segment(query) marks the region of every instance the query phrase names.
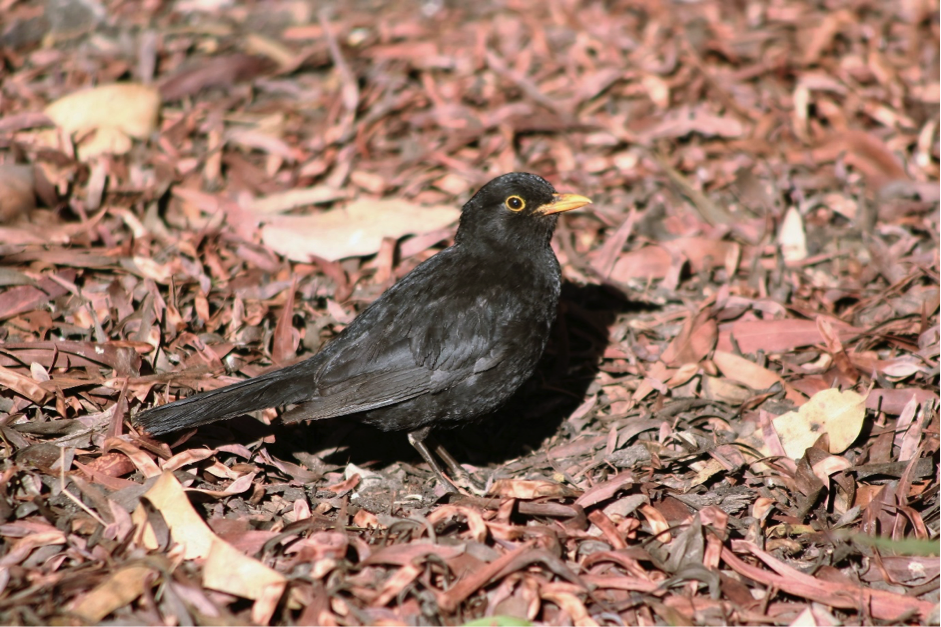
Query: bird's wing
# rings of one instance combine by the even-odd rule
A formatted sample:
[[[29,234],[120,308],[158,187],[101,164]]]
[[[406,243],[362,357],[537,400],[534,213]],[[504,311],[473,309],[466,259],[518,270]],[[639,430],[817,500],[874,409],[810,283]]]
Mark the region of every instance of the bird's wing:
[[[316,395],[304,410],[305,419],[324,418],[373,409],[402,402],[420,395],[443,391],[469,376],[495,366],[501,361],[505,348],[499,340],[505,325],[496,317],[501,308],[494,293],[480,293],[457,286],[431,282],[422,278],[428,272],[442,273],[441,262],[412,274],[394,287],[356,319],[344,333],[324,349],[323,361],[315,377]]]

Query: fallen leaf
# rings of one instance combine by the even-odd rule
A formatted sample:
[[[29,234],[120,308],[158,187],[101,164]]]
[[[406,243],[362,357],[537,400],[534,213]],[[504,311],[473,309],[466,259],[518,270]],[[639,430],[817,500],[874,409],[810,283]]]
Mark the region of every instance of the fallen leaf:
[[[252,611],[253,621],[267,624],[288,582],[283,575],[239,551],[231,545],[217,537],[193,508],[182,486],[171,472],[165,472],[144,495],[155,509],[163,516],[174,542],[182,545],[185,559],[206,558],[203,568],[203,585],[212,589],[257,601]],[[131,517],[138,530],[136,540],[148,548],[157,549],[157,541],[143,505],[139,505]]]
[[[147,580],[156,572],[147,566],[130,566],[121,569],[111,575],[103,582],[86,594],[78,597],[78,603],[71,609],[74,613],[80,616],[88,623],[97,623],[117,609],[128,605],[140,596],[148,585]]]
[[[745,126],[735,117],[716,115],[702,108],[694,109],[688,106],[681,106],[665,115],[662,120],[647,131],[640,133],[639,137],[644,144],[659,138],[681,138],[694,132],[709,137],[715,136],[729,138],[742,136],[745,132]]]
[[[204,57],[199,64],[178,71],[160,83],[159,93],[165,101],[175,101],[198,93],[204,89],[220,86],[227,87],[239,81],[248,81],[268,71],[274,64],[268,59],[257,56],[238,53],[234,54]]]
[[[170,472],[164,472],[144,495],[158,512],[163,515],[173,540],[184,547],[184,558],[189,559],[203,558],[208,555],[215,537],[211,530],[193,508],[182,486]],[[138,529],[138,542],[151,549],[158,548],[157,540],[150,526],[143,505],[138,505],[131,517]]]
[[[506,615],[495,615],[491,616],[486,616],[473,620],[464,622],[465,627],[528,627],[534,624],[530,621],[521,617]]]
[[[350,257],[372,255],[378,251],[384,238],[399,238],[409,234],[422,234],[437,230],[455,222],[460,214],[460,210],[446,206],[422,206],[407,201],[390,199],[386,200],[357,200],[342,208],[301,216],[271,216],[262,228],[262,239],[267,246],[292,260],[308,263],[313,256],[332,261]]]
[[[867,396],[866,405],[868,409],[878,410],[893,415],[899,415],[914,396],[917,403],[924,403],[931,400],[938,401],[939,395],[934,391],[916,388],[900,388],[902,389],[874,390]]]
[[[862,173],[871,189],[877,190],[894,181],[904,181],[909,179],[907,172],[896,156],[886,145],[885,142],[870,132],[857,129],[849,129],[842,133],[834,135],[813,151],[813,157],[819,163],[834,160],[843,155],[847,164],[858,169]]]
[[[20,374],[10,369],[0,366],[0,385],[5,387],[30,400],[34,403],[39,404],[45,399],[48,393],[40,384],[30,378]]]
[[[132,138],[119,128],[108,126],[100,126],[87,137],[80,142],[77,148],[79,160],[85,162],[95,157],[108,154],[115,155],[127,154],[133,146]]]
[[[786,262],[793,262],[805,259],[808,255],[806,236],[803,218],[797,208],[792,206],[786,211],[777,235],[777,240],[781,249],[781,253]]]
[[[624,471],[605,481],[592,487],[579,497],[575,502],[579,506],[586,508],[611,498],[619,491],[632,485],[634,481],[633,474],[629,471]]]
[[[667,275],[674,262],[674,257],[664,246],[646,246],[638,250],[631,251],[619,256],[612,270],[609,275],[611,279],[621,282],[627,282],[634,279],[661,279]]]
[[[256,601],[252,614],[253,621],[266,625],[273,613],[277,602],[286,588],[287,580],[283,575],[257,560],[247,556],[217,537],[213,537],[203,568],[203,585],[211,589]]]
[[[540,480],[522,480],[502,479],[494,482],[489,491],[489,495],[507,498],[530,499],[549,497],[561,498],[578,496],[580,492],[562,484],[550,481]]]
[[[702,391],[704,398],[714,399],[735,406],[740,405],[752,396],[752,392],[748,389],[720,377],[703,376],[702,381]]]
[[[731,265],[733,271],[741,254],[741,246],[734,242],[701,237],[682,237],[620,255],[610,273],[610,277],[617,281],[626,282],[632,279],[660,279],[666,277],[675,263],[683,259],[688,260],[690,270],[695,273]]]
[[[802,394],[776,374],[743,357],[724,351],[716,350],[713,355],[712,360],[726,378],[749,387],[753,390],[764,390],[777,383],[781,383],[785,390],[786,397],[799,406],[807,401]]]
[[[26,214],[36,207],[36,196],[34,190],[34,170],[32,165],[0,164],[0,223],[6,223]]]
[[[782,320],[741,320],[731,323],[721,324],[717,350],[729,352],[733,350],[731,339],[732,335],[743,354],[748,354],[763,350],[767,353],[780,353],[797,347],[822,344],[824,340],[814,320],[780,319]],[[830,320],[831,324],[839,339],[845,341],[861,333],[859,329],[837,320]]]
[[[277,214],[308,205],[327,203],[346,198],[346,192],[323,185],[313,187],[294,189],[279,193],[240,202],[241,207],[256,214],[263,215]]]
[[[828,389],[814,395],[796,412],[792,411],[774,418],[772,422],[789,457],[796,460],[803,456],[806,449],[812,446],[822,434],[829,435],[829,452],[835,454],[844,452],[855,440],[861,431],[865,415],[865,398],[856,392],[848,390]]]
[[[144,139],[155,130],[160,108],[160,98],[157,90],[154,86],[132,83],[116,83],[83,90],[65,96],[47,106],[45,114],[69,134],[80,134],[104,127],[118,130],[131,137]]]
[[[670,366],[676,367],[685,364],[696,364],[707,356],[714,347],[718,336],[718,327],[713,315],[713,310],[712,306],[706,306],[694,316],[690,316],[684,324],[680,332],[668,346],[662,355],[663,362]]]

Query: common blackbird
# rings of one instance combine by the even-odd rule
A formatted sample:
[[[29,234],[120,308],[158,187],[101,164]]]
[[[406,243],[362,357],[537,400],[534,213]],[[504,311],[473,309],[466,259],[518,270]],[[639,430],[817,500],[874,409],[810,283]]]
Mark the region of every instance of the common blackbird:
[[[422,263],[378,298],[321,351],[305,361],[221,388],[147,410],[137,415],[136,422],[153,436],[196,426],[266,408],[293,405],[282,417],[286,422],[348,416],[385,431],[408,431],[409,440],[444,484],[454,488],[432,455],[426,438],[453,472],[469,479],[454,459],[429,436],[432,428],[453,426],[480,418],[501,406],[533,373],[545,347],[556,313],[561,283],[560,266],[549,244],[559,214],[591,203],[586,196],[557,193],[549,182],[531,173],[509,173],[487,183],[464,205],[454,244]]]

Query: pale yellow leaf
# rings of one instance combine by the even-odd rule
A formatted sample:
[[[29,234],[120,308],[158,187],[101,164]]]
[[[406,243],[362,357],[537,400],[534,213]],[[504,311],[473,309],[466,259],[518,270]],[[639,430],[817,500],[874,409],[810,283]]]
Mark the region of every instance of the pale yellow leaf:
[[[114,611],[131,603],[143,593],[147,584],[147,579],[155,571],[145,566],[128,566],[114,573],[103,582],[86,594],[80,596],[72,611],[83,618],[89,624],[97,623]]]
[[[843,452],[853,443],[861,431],[865,415],[865,398],[854,391],[842,391],[835,389],[828,389],[817,393],[797,411],[792,411],[777,417],[772,421],[787,455],[794,460],[799,459],[810,446],[824,433],[829,434],[829,452],[834,454]]]
[[[785,261],[790,262],[804,260],[808,255],[808,251],[803,218],[796,207],[790,207],[785,213],[778,234],[778,241]]]
[[[45,114],[68,133],[82,133],[103,127],[118,129],[128,136],[139,138],[145,138],[155,130],[160,107],[160,96],[157,87],[133,83],[118,83],[100,86],[76,92],[63,97],[47,106]]]
[[[386,200],[357,200],[342,208],[301,216],[270,216],[262,228],[262,239],[267,246],[291,260],[309,262],[312,255],[332,261],[350,257],[376,254],[384,238],[399,238],[408,234],[422,234],[443,228],[455,222],[461,213],[457,208],[446,206],[422,206],[407,201],[390,199]]]
[[[208,588],[249,599],[257,600],[272,594],[268,587],[284,589],[287,580],[283,575],[259,561],[244,554],[231,545],[215,537],[211,545],[203,570],[203,585]]]
[[[161,513],[169,529],[172,540],[184,547],[184,558],[191,559],[205,557],[209,554],[211,545],[217,538],[192,506],[182,486],[171,472],[164,472],[145,495],[155,509]],[[154,549],[158,547],[156,537],[147,520],[147,514],[142,505],[138,505],[131,518],[140,530],[138,540],[147,548]]]

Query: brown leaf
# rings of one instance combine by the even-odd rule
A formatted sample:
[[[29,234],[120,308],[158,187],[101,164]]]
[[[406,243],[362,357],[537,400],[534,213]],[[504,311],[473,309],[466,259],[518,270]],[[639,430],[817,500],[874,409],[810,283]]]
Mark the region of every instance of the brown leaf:
[[[806,400],[799,392],[787,383],[778,375],[740,356],[717,349],[713,355],[712,360],[725,377],[748,386],[754,390],[764,390],[777,383],[781,383],[786,392],[786,396],[789,400],[797,405],[802,405]]]
[[[68,293],[68,290],[58,283],[47,277],[43,277],[36,286],[17,286],[0,293],[0,320],[12,317],[19,314],[43,307],[51,300]],[[60,272],[61,276],[70,282],[76,276],[73,270]]]
[[[294,297],[296,289],[296,279],[286,293],[286,298],[276,324],[272,340],[272,360],[275,365],[284,365],[295,356],[300,340],[299,334],[293,325],[294,311]]]
[[[37,404],[41,404],[47,396],[48,392],[32,379],[7,368],[0,366],[0,386],[8,388]]]
[[[148,582],[156,577],[156,571],[146,566],[128,566],[112,574],[103,582],[90,591],[79,598],[72,611],[90,623],[97,623],[117,609],[128,605],[140,596],[148,586]]]
[[[398,238],[408,234],[419,234],[437,230],[454,222],[459,216],[460,210],[445,206],[422,206],[400,200],[357,200],[342,208],[303,216],[275,216],[267,219],[262,229],[262,238],[266,245],[292,260],[306,262],[316,257],[332,261],[350,257],[372,255],[378,251],[385,237]]]
[[[666,114],[663,121],[655,125],[650,129],[638,134],[642,143],[649,143],[656,139],[663,138],[680,138],[695,132],[708,137],[717,136],[727,138],[741,137],[745,132],[745,127],[740,120],[734,117],[716,115],[702,108],[681,107],[677,111]]]
[[[816,321],[808,320],[783,319],[785,320],[743,320],[719,325],[719,337],[716,350],[730,352],[733,348],[730,337],[734,336],[736,343],[743,353],[748,354],[763,350],[767,353],[779,353],[803,346],[822,344],[824,339],[820,333]],[[839,338],[844,341],[859,335],[862,331],[838,320],[831,320],[831,326]]]
[[[855,23],[855,17],[851,11],[847,9],[824,13],[822,19],[814,26],[810,32],[809,42],[805,45],[802,60],[802,65],[810,65],[816,63],[831,44],[836,36],[845,25]]]
[[[32,166],[7,164],[0,164],[0,224],[11,222],[18,218],[27,214],[36,207],[36,195],[34,189],[34,171]],[[4,238],[5,243],[11,241]]]
[[[888,414],[899,415],[910,401],[914,398],[919,405],[932,400],[938,401],[939,397],[937,393],[930,390],[914,388],[903,388],[899,389],[876,389],[871,391],[867,397],[866,402],[866,408],[884,412]]]
[[[915,610],[920,617],[926,617],[933,607],[931,603],[890,592],[855,585],[824,582],[787,566],[751,543],[743,541],[734,541],[733,545],[754,555],[767,565],[774,569],[774,574],[740,560],[728,547],[722,549],[722,558],[733,570],[751,579],[768,585],[772,585],[795,596],[808,598],[830,606],[850,609],[855,608],[860,598],[864,601],[874,617],[890,621],[895,620],[909,609]]]
[[[898,159],[886,146],[884,142],[868,132],[856,129],[852,129],[832,137],[813,152],[813,157],[816,162],[834,161],[840,155],[844,156],[846,163],[858,169],[864,176],[871,189],[878,191],[891,182],[910,179],[905,169]]]
[[[709,305],[701,309],[695,316],[691,316],[687,319],[679,333],[663,352],[661,358],[668,366],[676,367],[686,364],[697,364],[709,354],[715,346],[718,335],[718,327],[713,315],[713,307]]]
[[[249,81],[273,68],[271,60],[261,57],[242,54],[235,54],[226,56],[215,56],[204,60],[192,68],[180,71],[165,79],[159,87],[160,97],[165,101],[176,101],[213,87],[228,87],[240,81]]]
[[[501,479],[494,482],[488,491],[489,495],[507,498],[530,499],[544,498],[548,497],[559,498],[579,496],[580,492],[562,484],[550,481],[538,480],[523,480]]]
[[[505,576],[534,564],[542,564],[556,574],[575,584],[582,585],[580,580],[560,559],[544,550],[522,547],[504,555],[478,571],[459,581],[446,592],[438,593],[437,597],[438,605],[445,611],[454,611],[465,599],[492,580]]]
[[[633,484],[633,476],[631,472],[627,471],[618,474],[604,482],[594,486],[577,498],[575,504],[584,508],[588,508],[594,505],[612,498],[617,492],[624,488]]]
[[[626,282],[632,279],[653,279],[666,277],[672,267],[682,259],[688,260],[691,271],[696,273],[730,265],[733,271],[737,266],[741,248],[738,243],[699,237],[671,239],[656,246],[648,246],[619,256],[609,276],[617,281]]]

